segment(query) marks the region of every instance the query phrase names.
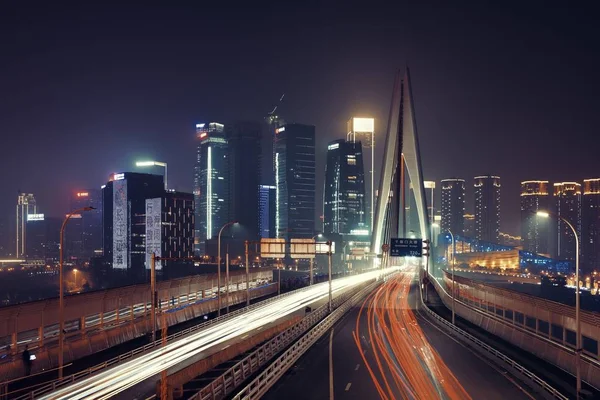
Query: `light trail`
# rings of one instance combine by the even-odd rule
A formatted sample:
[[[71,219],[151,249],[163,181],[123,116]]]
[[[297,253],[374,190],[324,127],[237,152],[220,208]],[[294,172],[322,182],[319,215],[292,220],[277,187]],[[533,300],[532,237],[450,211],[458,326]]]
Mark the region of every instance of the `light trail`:
[[[242,336],[265,325],[272,323],[328,296],[328,283],[324,282],[297,293],[292,294],[281,299],[264,305],[190,335],[166,346],[149,352],[127,362],[74,383],[42,397],[40,399],[74,399],[108,399],[146,380],[166,369],[170,368],[222,343]],[[378,270],[334,280],[332,285],[334,293],[339,292],[378,277],[382,272]],[[395,270],[391,267],[387,272]]]
[[[408,302],[410,286],[415,274],[414,269],[396,275],[378,289],[369,295],[362,305],[356,321],[355,341],[381,399],[432,399],[436,398],[449,399],[470,399],[469,395],[425,337]],[[361,333],[361,326],[360,322],[362,317],[366,317],[367,325],[366,334],[369,336],[375,361],[370,363],[366,358],[360,341]]]

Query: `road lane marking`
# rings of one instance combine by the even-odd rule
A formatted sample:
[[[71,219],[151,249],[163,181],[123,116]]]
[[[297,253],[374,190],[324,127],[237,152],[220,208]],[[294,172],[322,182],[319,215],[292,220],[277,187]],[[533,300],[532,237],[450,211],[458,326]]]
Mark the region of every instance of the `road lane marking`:
[[[355,368],[355,372],[356,371],[360,368],[360,364],[357,364]]]
[[[345,391],[349,391],[349,390],[351,386],[351,382],[350,382],[346,385],[345,390]]]
[[[330,400],[334,399],[333,375],[333,345],[332,347],[334,328],[332,328],[330,333],[329,344],[329,388]]]

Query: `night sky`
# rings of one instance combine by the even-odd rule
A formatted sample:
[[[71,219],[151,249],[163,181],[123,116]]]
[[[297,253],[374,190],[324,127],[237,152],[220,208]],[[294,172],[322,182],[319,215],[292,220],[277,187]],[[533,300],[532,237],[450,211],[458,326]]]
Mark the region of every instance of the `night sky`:
[[[395,70],[410,65],[425,175],[431,181],[455,176],[466,179],[470,190],[474,175],[497,174],[503,179],[501,231],[518,232],[519,182],[526,179],[575,180],[600,176],[598,134],[600,39],[594,9],[568,8],[564,2],[531,1],[491,6],[477,5],[459,8],[409,5],[399,1],[384,7],[372,2],[321,5],[308,2],[293,8],[281,2],[210,5],[192,1],[180,6],[153,3],[125,4],[95,1],[66,5],[52,2],[42,6],[16,1],[3,3],[0,10],[0,126],[2,158],[0,213],[12,218],[18,190],[35,193],[41,212],[58,216],[68,210],[68,192],[77,188],[100,187],[114,171],[134,170],[134,160],[146,157],[168,162],[170,187],[191,192],[195,154],[194,123],[264,118],[284,92],[286,96],[280,110],[286,120],[316,125],[318,170],[323,178],[326,142],[344,136],[347,118],[357,114],[375,117],[377,134],[384,134]],[[467,210],[473,210],[473,195],[467,191]],[[321,179],[317,204],[321,207]]]

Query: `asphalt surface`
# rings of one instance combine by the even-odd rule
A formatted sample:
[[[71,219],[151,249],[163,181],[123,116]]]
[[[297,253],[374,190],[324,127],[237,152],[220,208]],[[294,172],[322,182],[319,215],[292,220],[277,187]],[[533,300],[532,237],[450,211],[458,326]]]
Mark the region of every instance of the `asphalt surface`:
[[[291,368],[263,398],[269,400],[284,399],[326,399],[332,397],[330,392],[333,388],[333,398],[364,399],[391,398],[404,398],[402,389],[394,386],[391,370],[387,369],[384,374],[390,384],[393,395],[380,394],[372,376],[377,374],[373,367],[377,363],[376,350],[367,335],[361,335],[361,344],[365,359],[360,354],[352,334],[356,330],[360,309],[358,305],[347,314],[325,335]],[[466,392],[472,399],[531,399],[537,397],[526,393],[529,389],[509,375],[504,370],[482,358],[439,329],[433,324],[415,312],[418,324],[431,347],[435,350]],[[362,312],[358,322],[360,332],[368,332],[368,322],[366,313]],[[414,311],[416,290],[412,289],[408,297],[408,303]],[[330,373],[330,349],[333,372],[331,381]],[[425,398],[417,392],[416,398]],[[371,373],[367,365],[371,365]]]

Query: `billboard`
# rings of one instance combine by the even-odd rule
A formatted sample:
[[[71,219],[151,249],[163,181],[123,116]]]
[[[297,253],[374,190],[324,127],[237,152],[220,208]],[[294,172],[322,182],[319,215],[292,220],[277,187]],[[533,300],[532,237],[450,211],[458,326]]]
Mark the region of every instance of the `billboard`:
[[[266,258],[283,258],[285,255],[285,239],[281,238],[261,238],[261,257]]]
[[[315,241],[314,239],[296,239],[292,238],[291,240],[290,258],[314,258],[316,250]]]
[[[162,198],[145,199],[145,238],[146,260],[145,264],[147,269],[151,269],[151,261],[152,253],[159,257],[163,255],[161,253],[162,237]],[[162,264],[160,261],[155,264],[155,270],[162,270]]]
[[[327,254],[329,251],[329,247],[326,242],[317,242],[316,245],[316,254]],[[335,254],[335,242],[332,242],[332,248],[331,246],[332,252],[332,254]]]
[[[128,227],[129,211],[127,197],[127,180],[124,179],[120,180],[115,180],[113,184],[113,268],[120,269],[129,269],[128,244]]]

